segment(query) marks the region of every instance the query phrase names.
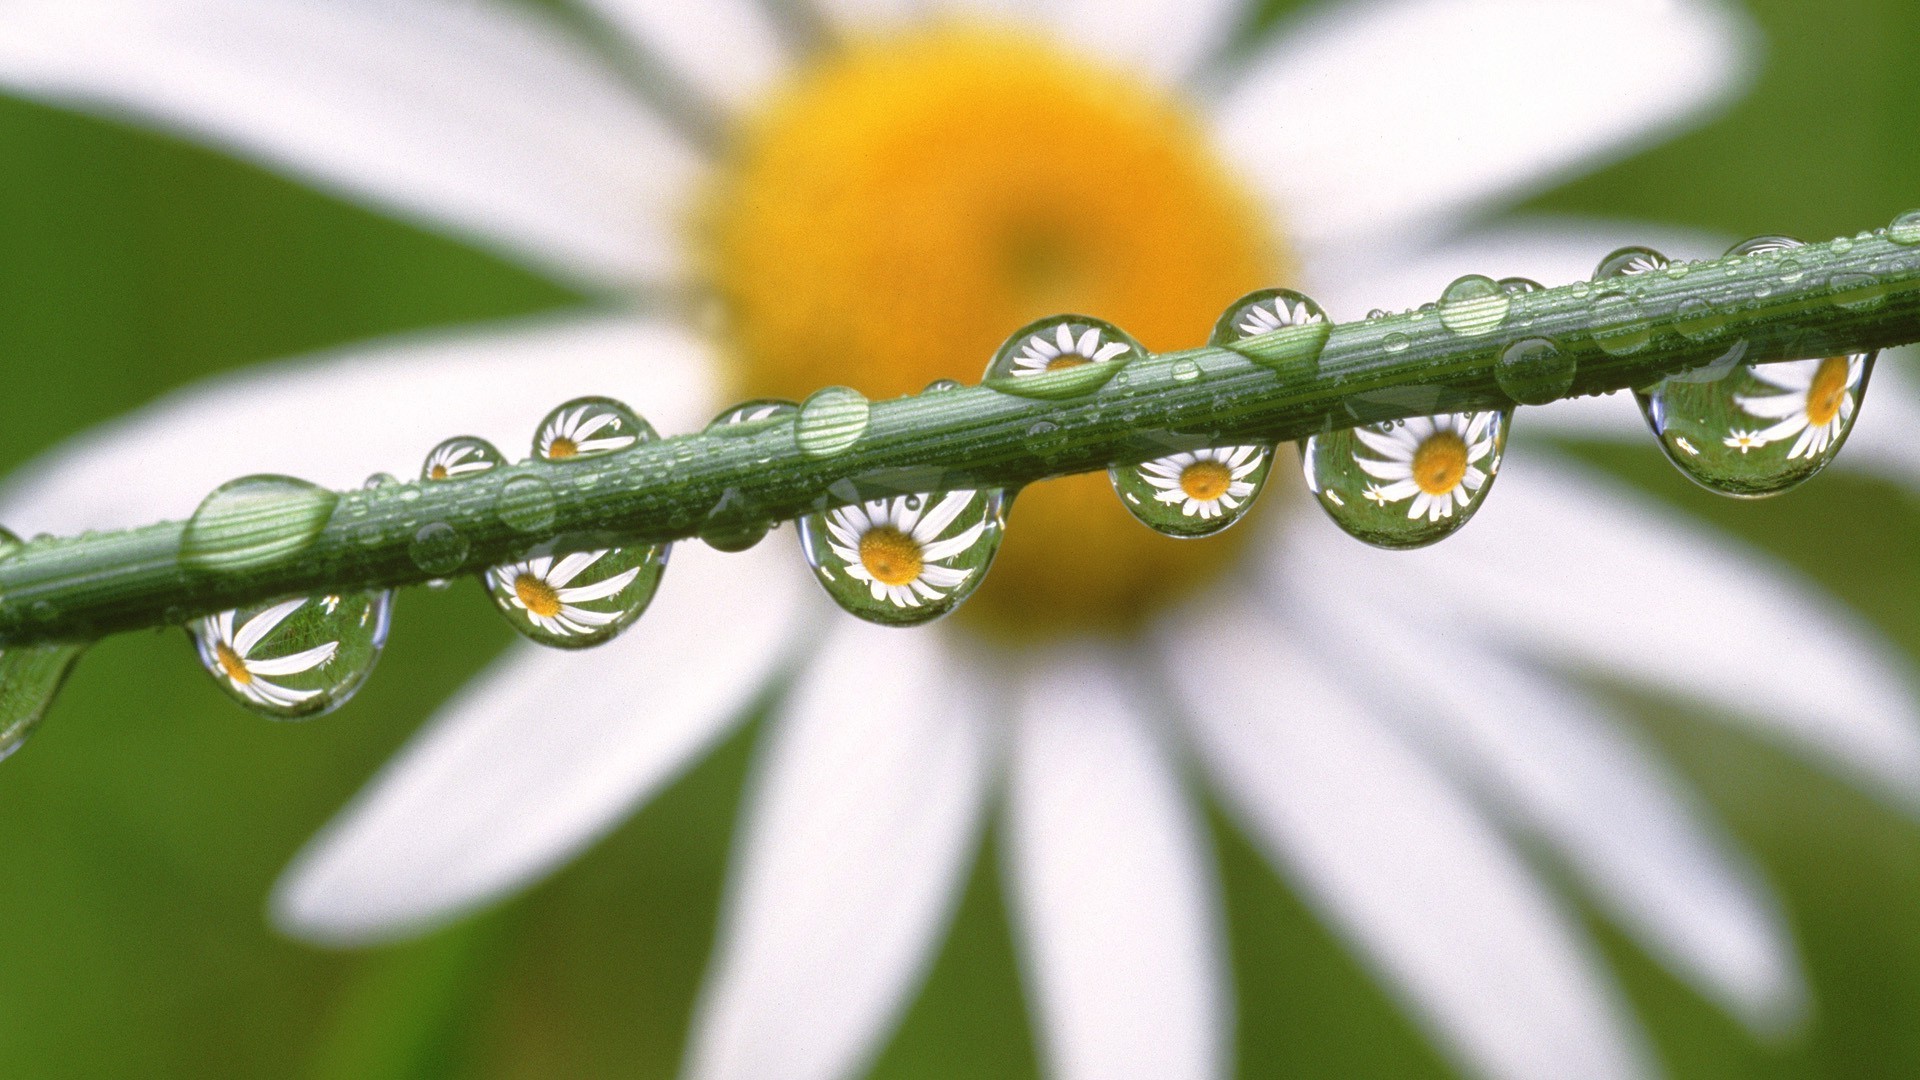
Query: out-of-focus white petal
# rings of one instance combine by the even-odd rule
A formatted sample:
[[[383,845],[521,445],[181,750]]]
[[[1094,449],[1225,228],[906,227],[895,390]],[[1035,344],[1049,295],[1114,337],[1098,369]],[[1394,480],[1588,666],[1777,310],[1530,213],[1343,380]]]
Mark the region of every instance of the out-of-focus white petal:
[[[1278,31],[1220,107],[1218,138],[1224,152],[1266,191],[1287,234],[1320,251],[1368,238],[1417,235],[1461,214],[1546,187],[1573,171],[1658,141],[1736,95],[1750,76],[1754,34],[1745,18],[1713,0],[1347,0],[1321,7]]]
[[[1244,7],[1235,0],[1052,0],[1035,14],[1057,34],[1061,42],[1094,54],[1120,66],[1167,83],[1176,83],[1198,70],[1229,42]]]
[[[1436,547],[1409,552],[1356,552],[1330,524],[1289,530],[1273,564],[1282,582],[1364,581],[1397,602],[1445,612],[1451,622],[1550,661],[1659,686],[1723,709],[1845,768],[1913,808],[1920,805],[1920,717],[1911,670],[1892,648],[1833,598],[1784,565],[1726,536],[1707,533],[1535,447],[1529,454],[1510,458],[1495,490],[1470,527]]]
[[[599,289],[662,276],[679,262],[674,204],[692,178],[697,159],[595,56],[536,15],[510,4],[449,0],[12,0],[0,9],[0,86],[55,102],[125,116],[205,140],[338,191],[536,262],[551,271]]]
[[[1632,1024],[1579,930],[1478,812],[1394,732],[1373,717],[1341,683],[1355,672],[1334,670],[1286,639],[1279,627],[1239,599],[1219,598],[1210,608],[1176,623],[1163,640],[1164,665],[1190,715],[1196,746],[1230,805],[1261,844],[1340,933],[1350,940],[1454,1056],[1480,1074],[1498,1080],[1635,1078],[1652,1072]]]
[[[1759,876],[1680,779],[1584,695],[1508,660],[1459,627],[1422,617],[1426,610],[1379,602],[1364,585],[1333,591],[1322,585],[1292,589],[1286,609],[1313,631],[1338,670],[1364,673],[1363,690],[1379,714],[1418,742],[1518,828],[1547,840],[1613,912],[1676,970],[1761,1030],[1779,1029],[1804,1008],[1804,987],[1778,904]]]
[[[691,1080],[832,1080],[856,1074],[892,1025],[931,959],[978,841],[985,793],[991,780],[997,741],[983,713],[985,688],[962,680],[950,637],[936,630],[904,631],[841,620],[795,687],[785,713],[773,720],[744,815],[712,968],[696,1017],[685,1075]]]
[[[359,943],[416,933],[537,879],[605,833],[721,736],[743,713],[794,641],[806,587],[783,545],[770,542],[748,552],[724,556],[689,542],[676,552],[653,605],[638,623],[612,642],[585,653],[520,645],[464,688],[300,855],[278,883],[273,902],[276,923],[295,936],[326,943]],[[718,637],[699,628],[725,627]]]
[[[1138,709],[1143,698],[1127,665],[1091,650],[1041,657],[1022,688],[1009,761],[1008,849],[1010,905],[1020,937],[1050,1075],[1060,1080],[1207,1080],[1223,1073],[1232,1029],[1214,869],[1203,825],[1183,788],[1172,749]]]
[[[511,458],[522,454],[545,410],[575,395],[602,394],[622,399],[667,433],[696,428],[709,416],[717,394],[710,352],[698,338],[674,324],[599,316],[536,320],[478,330],[425,335],[260,366],[204,380],[70,440],[22,467],[0,493],[0,518],[19,531],[69,533],[185,518],[213,486],[246,473],[287,473],[335,488],[353,487],[375,470],[413,478],[430,447],[448,435],[471,434],[491,438]]]
[[[690,2],[662,2],[658,0],[586,0],[587,4],[717,101],[738,106],[763,93],[787,68],[790,60],[769,15],[769,5],[748,0],[694,0]]]

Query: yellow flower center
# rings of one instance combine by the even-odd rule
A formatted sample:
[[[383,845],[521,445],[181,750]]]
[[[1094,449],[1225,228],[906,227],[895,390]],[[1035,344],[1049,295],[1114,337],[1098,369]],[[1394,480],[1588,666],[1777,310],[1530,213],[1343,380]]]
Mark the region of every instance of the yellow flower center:
[[[548,459],[563,459],[575,456],[579,453],[578,445],[573,439],[562,436],[557,436],[550,441],[546,454]]]
[[[1056,357],[1049,361],[1045,368],[1048,372],[1073,368],[1087,364],[1091,362],[1088,358],[1075,354],[1067,353]]]
[[[721,298],[724,330],[742,394],[801,397],[822,386],[845,383],[877,399],[915,392],[937,377],[976,381],[990,356],[1020,325],[1048,314],[1081,313],[1113,321],[1154,350],[1200,345],[1222,309],[1252,288],[1284,282],[1291,267],[1251,203],[1220,168],[1185,110],[1131,78],[1006,31],[950,26],[903,37],[852,42],[805,72],[742,130],[702,209],[702,270]],[[1231,562],[1234,536],[1198,544],[1161,537],[1128,517],[1102,474],[1034,484],[1018,496],[995,568],[963,612],[970,624],[1030,634],[1113,629],[1188,590]]]
[[[551,619],[560,613],[562,605],[558,592],[552,585],[532,573],[524,572],[516,577],[514,584],[515,595],[531,614]]]
[[[253,681],[253,675],[246,667],[243,660],[237,652],[224,643],[216,643],[215,648],[216,661],[232,682],[239,685],[247,685]]]
[[[1839,413],[1847,392],[1850,364],[1847,356],[1833,356],[1822,360],[1809,386],[1806,409],[1809,423],[1817,427],[1830,423]]]
[[[907,585],[918,579],[923,567],[922,548],[912,537],[892,527],[882,526],[868,530],[860,539],[859,552],[863,566],[877,581],[890,586]]]
[[[433,480],[443,480],[447,478],[449,474],[447,469],[444,465],[436,464],[430,467],[429,478]]]
[[[1200,501],[1210,501],[1218,498],[1226,492],[1231,482],[1231,471],[1223,462],[1201,459],[1183,470],[1180,477],[1180,487],[1189,498]]]
[[[1432,496],[1447,494],[1460,484],[1468,466],[1468,447],[1462,438],[1454,432],[1442,431],[1429,436],[1415,450],[1412,468],[1412,477],[1421,490]]]

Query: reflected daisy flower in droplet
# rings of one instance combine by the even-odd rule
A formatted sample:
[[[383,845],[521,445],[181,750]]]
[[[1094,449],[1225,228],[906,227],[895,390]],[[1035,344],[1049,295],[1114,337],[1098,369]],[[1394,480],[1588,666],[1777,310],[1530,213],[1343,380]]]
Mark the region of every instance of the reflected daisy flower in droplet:
[[[1012,372],[1014,376],[1030,376],[1087,364],[1107,362],[1129,350],[1130,346],[1122,341],[1104,341],[1099,327],[1087,327],[1076,335],[1071,324],[1062,323],[1053,329],[1051,339],[1045,332],[1031,335],[1014,358]]]
[[[606,550],[573,552],[558,558],[546,554],[520,562],[495,567],[486,571],[496,584],[496,591],[543,631],[563,636],[589,634],[625,617],[622,611],[598,611],[581,605],[613,598],[634,581],[642,568],[634,567],[588,586],[568,587],[574,579],[610,553]]]
[[[1756,434],[1748,433],[1754,445],[1765,445],[1798,435],[1787,455],[1790,460],[1821,455],[1845,429],[1854,414],[1858,390],[1865,371],[1865,354],[1754,365],[1750,370],[1755,378],[1785,392],[1777,394],[1735,397],[1736,404],[1751,416],[1778,421]],[[1726,442],[1746,452],[1749,445],[1735,441],[1742,433],[1735,430]]]
[[[476,472],[489,471],[495,463],[487,459],[478,445],[450,440],[433,449],[424,465],[423,472],[427,478],[438,480],[452,478]]]
[[[321,695],[319,690],[301,690],[284,686],[270,680],[312,671],[331,661],[340,649],[339,641],[326,642],[293,654],[274,658],[257,658],[252,655],[267,637],[308,601],[300,597],[266,608],[235,629],[236,611],[227,611],[200,619],[194,639],[204,665],[249,701],[272,707],[291,708]]]
[[[637,443],[638,437],[631,434],[600,435],[605,429],[618,427],[623,421],[618,412],[602,406],[587,404],[562,412],[538,432],[536,441],[537,451],[544,459],[557,460],[629,448]]]
[[[1431,550],[1387,555],[1358,546],[1281,489],[1217,540],[1173,541],[1135,523],[1099,474],[1028,485],[982,586],[951,619],[917,630],[882,629],[827,611],[795,554],[772,542],[724,557],[691,543],[636,626],[590,653],[516,647],[448,704],[289,869],[274,898],[279,925],[307,939],[350,944],[415,933],[527,887],[604,835],[728,733],[786,671],[745,797],[717,940],[686,1044],[687,1080],[833,1080],[870,1062],[926,974],[991,818],[1005,829],[1003,885],[1049,1076],[1207,1080],[1229,1071],[1234,1014],[1217,865],[1195,777],[1459,1066],[1495,1080],[1629,1080],[1655,1071],[1608,967],[1557,890],[1571,879],[1677,975],[1760,1030],[1796,1016],[1805,991],[1774,895],[1687,785],[1567,669],[1667,690],[1747,718],[1897,799],[1920,802],[1920,742],[1900,663],[1792,572],[1542,452],[1529,452],[1469,529]],[[0,23],[0,84],[56,102],[148,120],[517,260],[599,298],[597,310],[368,347],[212,380],[37,462],[8,493],[0,517],[57,531],[147,523],[192,505],[236,463],[345,485],[414,456],[433,429],[519,438],[543,416],[525,398],[612,393],[670,432],[696,430],[719,411],[721,387],[790,400],[839,384],[878,398],[977,374],[1016,326],[1080,310],[1158,351],[1200,344],[1234,298],[1271,286],[1297,287],[1332,313],[1429,301],[1465,267],[1571,282],[1625,241],[1673,252],[1725,249],[1637,226],[1533,218],[1488,228],[1489,213],[1703,115],[1742,88],[1747,24],[1710,0],[1324,0],[1258,43],[1239,40],[1242,11],[1225,0],[1119,0],[1008,6],[968,1],[811,4],[830,32],[800,36],[752,0],[584,0],[568,12],[602,22],[592,36],[536,7],[448,0],[17,0]],[[1108,348],[1077,327],[1022,348],[1027,373]],[[1673,611],[1703,608],[1750,632],[1703,639]],[[1194,656],[1246,658],[1229,680]]]
[[[1723,441],[1726,446],[1740,450],[1743,455],[1754,449],[1766,446],[1768,441],[1758,432],[1753,430],[1733,429]],[[1689,452],[1697,454],[1697,451],[1689,450]]]
[[[1369,426],[1353,429],[1357,440],[1380,457],[1374,458],[1356,452],[1354,459],[1361,469],[1387,484],[1379,488],[1369,485],[1365,496],[1380,505],[1412,499],[1407,518],[1435,521],[1452,515],[1456,505],[1464,509],[1490,476],[1479,464],[1491,456],[1495,440],[1488,430],[1499,414],[1491,412],[1408,418],[1383,432]]]
[[[883,600],[899,607],[917,607],[926,601],[939,599],[966,582],[978,570],[953,568],[944,563],[970,549],[990,527],[986,520],[979,521],[951,537],[940,537],[977,496],[971,489],[945,493],[924,515],[921,508],[927,500],[920,496],[903,496],[835,509],[826,516],[830,551],[840,560],[845,573],[868,584],[873,600]]]
[[[1158,501],[1178,506],[1185,516],[1211,519],[1236,508],[1254,493],[1254,485],[1245,479],[1260,467],[1262,448],[1257,446],[1231,446],[1179,453],[1142,463],[1140,467],[1144,480],[1159,492],[1153,497]]]
[[[1310,310],[1306,304],[1281,297],[1248,306],[1243,310],[1237,328],[1242,337],[1250,337],[1268,333],[1291,326],[1304,325],[1325,321],[1321,313]]]

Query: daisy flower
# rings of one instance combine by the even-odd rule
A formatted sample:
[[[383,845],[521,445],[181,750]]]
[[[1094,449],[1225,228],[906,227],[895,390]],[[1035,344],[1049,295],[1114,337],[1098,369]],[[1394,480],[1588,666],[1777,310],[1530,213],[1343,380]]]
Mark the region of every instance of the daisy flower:
[[[1099,327],[1087,327],[1076,336],[1070,324],[1063,323],[1054,328],[1054,336],[1051,341],[1044,333],[1031,334],[1013,360],[1012,374],[1017,377],[1035,375],[1091,363],[1106,362],[1129,350],[1130,346],[1124,341],[1105,342]]]
[[[542,630],[560,636],[589,634],[625,617],[621,611],[605,612],[579,606],[617,596],[639,575],[641,568],[634,567],[585,587],[568,587],[575,578],[609,554],[609,550],[570,553],[556,560],[552,555],[540,555],[525,561],[491,568],[486,572],[493,580],[496,594],[527,615],[528,620]]]
[[[291,708],[321,695],[321,690],[298,690],[269,680],[309,672],[329,663],[339,651],[340,641],[330,641],[292,654],[270,659],[253,657],[254,650],[283,622],[307,603],[306,598],[296,598],[268,607],[235,629],[236,611],[227,611],[198,620],[194,640],[204,665],[245,699],[268,707]]]
[[[1048,1072],[1062,1078],[1204,1080],[1228,1072],[1234,1016],[1215,861],[1189,778],[1203,779],[1253,839],[1455,1062],[1487,1078],[1631,1078],[1654,1071],[1637,1025],[1559,883],[1571,880],[1679,976],[1761,1030],[1797,1016],[1804,989],[1773,894],[1682,779],[1567,672],[1593,672],[1682,695],[1738,716],[1894,799],[1918,801],[1920,745],[1905,669],[1892,651],[1790,570],[1534,448],[1518,456],[1473,527],[1431,550],[1386,554],[1353,543],[1281,484],[1249,521],[1205,544],[1168,540],[1134,522],[1101,475],[1060,478],[1021,491],[993,571],[952,619],[917,631],[875,627],[832,612],[789,544],[722,556],[685,543],[644,620],[591,653],[518,647],[451,701],[297,860],[275,893],[275,918],[294,935],[346,944],[412,933],[529,886],[606,832],[729,732],[776,674],[797,669],[764,731],[684,1073],[690,1079],[849,1077],[870,1061],[927,969],[990,819],[1007,832],[1005,882]],[[1568,282],[1626,241],[1687,255],[1725,246],[1638,226],[1558,220],[1485,227],[1488,213],[1693,121],[1740,90],[1747,25],[1710,0],[1329,0],[1259,44],[1223,55],[1243,14],[1227,0],[1053,0],[1020,8],[981,0],[823,0],[828,33],[799,36],[760,3],[581,0],[598,34],[525,7],[475,0],[13,0],[0,27],[0,86],[161,126],[549,272],[597,299],[597,309],[504,327],[471,328],[268,366],[189,388],[31,464],[0,501],[6,521],[63,532],[178,516],[238,463],[347,487],[451,430],[519,439],[547,401],[610,393],[669,431],[696,430],[721,406],[720,386],[789,399],[838,383],[878,397],[977,374],[1015,326],[1084,310],[1159,351],[1197,344],[1236,296],[1282,283],[1336,313],[1430,301],[1464,268]],[[1023,350],[1029,369],[1112,344],[1057,333]],[[1870,416],[1850,456],[1919,473],[1907,459],[1876,455]],[[1701,609],[1746,633],[1696,634]]]
[[[1755,379],[1779,389],[1784,393],[1735,397],[1736,404],[1749,415],[1777,422],[1756,434],[1748,433],[1754,445],[1764,445],[1798,435],[1787,455],[1789,459],[1820,456],[1838,438],[1855,412],[1857,395],[1865,369],[1865,354],[1756,365],[1750,369]],[[1749,445],[1734,441],[1744,433],[1735,430],[1726,442],[1746,452]]]
[[[1191,452],[1182,452],[1146,462],[1140,466],[1142,476],[1158,493],[1153,497],[1158,501],[1178,506],[1185,516],[1212,519],[1234,509],[1254,494],[1254,486],[1245,479],[1262,465],[1262,448],[1257,446],[1231,446]]]
[[[1492,412],[1409,418],[1382,431],[1370,426],[1353,429],[1357,441],[1380,457],[1370,457],[1356,451],[1353,458],[1363,471],[1387,484],[1379,488],[1369,485],[1366,497],[1380,505],[1412,499],[1407,518],[1426,517],[1430,522],[1451,516],[1456,506],[1464,508],[1491,476],[1480,464],[1492,454],[1495,440],[1489,429],[1498,416]]]
[[[978,496],[972,489],[945,493],[924,515],[921,507],[932,500],[917,496],[900,496],[832,510],[826,515],[829,549],[847,574],[867,584],[873,599],[904,608],[918,607],[925,601],[941,599],[963,584],[978,570],[954,568],[944,563],[970,549],[990,527],[985,519],[943,540],[941,536]]]

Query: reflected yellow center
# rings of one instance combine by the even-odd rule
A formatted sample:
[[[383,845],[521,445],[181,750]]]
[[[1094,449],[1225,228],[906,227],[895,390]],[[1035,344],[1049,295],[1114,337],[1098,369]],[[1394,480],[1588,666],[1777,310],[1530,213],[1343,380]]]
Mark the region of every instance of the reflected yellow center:
[[[1231,470],[1223,463],[1211,460],[1201,460],[1182,470],[1180,478],[1181,489],[1189,498],[1200,501],[1210,501],[1218,498],[1226,492],[1231,482]]]
[[[566,437],[555,437],[549,444],[546,455],[550,459],[560,459],[571,458],[579,453],[578,447],[575,441]]]
[[[241,685],[250,684],[253,680],[253,675],[245,666],[244,662],[237,652],[224,643],[216,643],[215,648],[216,661],[232,682]]]
[[[436,464],[431,467],[429,473],[429,478],[433,480],[443,480],[448,478],[448,471],[444,465]]]
[[[800,398],[822,386],[845,383],[877,399],[915,392],[938,377],[974,381],[1013,330],[1039,317],[1072,312],[1107,319],[1158,351],[1201,345],[1219,312],[1248,290],[1287,281],[1291,267],[1250,201],[1221,169],[1189,113],[1126,73],[1108,70],[1026,36],[975,27],[949,26],[900,37],[852,42],[806,71],[742,129],[701,210],[701,268],[721,298],[722,326],[741,394]],[[1044,481],[1019,493],[996,565],[961,615],[973,627],[1029,634],[1118,628],[1230,565],[1236,534],[1200,543],[1171,540],[1146,529],[1125,513],[1103,474]]]
[[[532,573],[522,573],[515,579],[514,588],[516,596],[529,612],[544,618],[553,618],[561,612],[562,604],[558,592],[552,585]]]
[[[1468,446],[1458,434],[1451,432],[1437,432],[1423,441],[1415,451],[1412,466],[1412,477],[1421,490],[1429,495],[1438,496],[1452,492],[1463,480],[1468,464]]]
[[[1816,427],[1828,424],[1839,414],[1847,392],[1850,364],[1847,356],[1834,356],[1822,360],[1809,386],[1806,409],[1809,423]]]
[[[919,578],[923,565],[922,548],[913,538],[893,527],[881,526],[868,531],[860,538],[859,551],[862,565],[877,581],[890,586],[907,585]]]

